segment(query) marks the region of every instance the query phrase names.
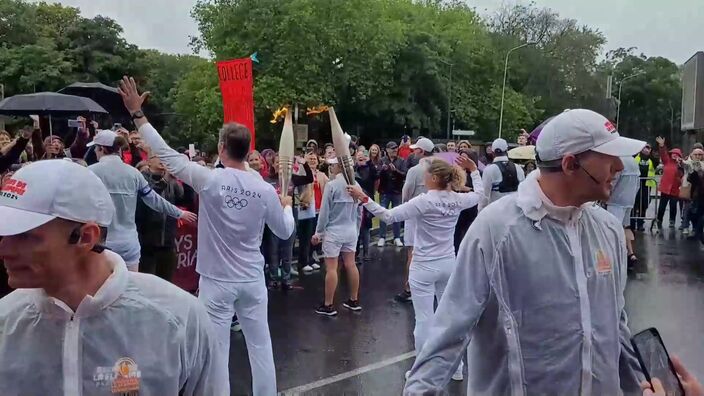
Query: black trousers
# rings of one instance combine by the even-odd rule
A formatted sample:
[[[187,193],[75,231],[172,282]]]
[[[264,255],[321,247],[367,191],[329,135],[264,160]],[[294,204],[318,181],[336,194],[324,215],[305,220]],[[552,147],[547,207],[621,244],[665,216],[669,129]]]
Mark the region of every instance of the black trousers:
[[[663,220],[665,211],[669,203],[669,216],[670,224],[674,225],[676,221],[677,209],[678,202],[680,201],[679,197],[671,196],[672,195],[661,194],[660,201],[658,209],[657,218],[658,224],[661,224]]]
[[[139,271],[143,273],[147,273],[155,275],[164,280],[171,282],[177,266],[177,257],[175,247],[143,247],[141,251],[141,258],[140,260]]]
[[[476,206],[461,211],[455,228],[454,235],[454,241],[455,253],[457,254],[460,245],[468,229],[472,223],[476,218],[478,214],[478,209]]]
[[[641,185],[635,199],[633,211],[633,217],[645,217],[650,203],[650,187],[646,186],[644,182],[641,182]],[[644,219],[631,220],[631,228],[633,229],[642,228],[644,223]]]
[[[300,275],[302,272],[302,268],[312,263],[312,250],[311,239],[314,233],[316,224],[316,217],[307,219],[299,220],[297,229],[298,237],[298,260],[297,267]]]

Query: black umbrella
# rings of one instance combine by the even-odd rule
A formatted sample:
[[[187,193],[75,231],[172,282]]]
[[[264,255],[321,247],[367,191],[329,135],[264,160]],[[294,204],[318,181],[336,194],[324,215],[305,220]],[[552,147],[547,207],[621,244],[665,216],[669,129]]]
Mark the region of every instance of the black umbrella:
[[[129,114],[125,108],[121,97],[118,92],[117,88],[111,87],[101,83],[92,83],[76,82],[58,91],[60,93],[84,97],[89,98],[93,100],[109,112],[113,117],[122,118],[130,118]]]
[[[12,96],[0,101],[0,114],[16,116],[27,116],[35,114],[45,116],[70,116],[95,113],[108,113],[105,109],[90,98],[82,97],[51,92],[42,92],[38,93]]]
[[[0,101],[0,114],[15,116],[22,116],[37,115],[49,117],[50,135],[53,135],[52,116],[62,117],[66,117],[99,113],[108,113],[105,109],[89,98],[82,97],[51,92],[42,92],[38,93],[12,96]]]

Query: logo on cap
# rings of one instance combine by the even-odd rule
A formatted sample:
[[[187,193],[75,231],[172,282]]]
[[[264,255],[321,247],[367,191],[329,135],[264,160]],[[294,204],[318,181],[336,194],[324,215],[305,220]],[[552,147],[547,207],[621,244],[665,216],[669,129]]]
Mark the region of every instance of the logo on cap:
[[[2,186],[0,190],[0,197],[3,197],[17,200],[18,199],[25,194],[27,187],[27,183],[16,179],[9,179]]]
[[[612,122],[607,120],[605,124],[605,127],[608,132],[612,133],[616,132],[616,129]]]

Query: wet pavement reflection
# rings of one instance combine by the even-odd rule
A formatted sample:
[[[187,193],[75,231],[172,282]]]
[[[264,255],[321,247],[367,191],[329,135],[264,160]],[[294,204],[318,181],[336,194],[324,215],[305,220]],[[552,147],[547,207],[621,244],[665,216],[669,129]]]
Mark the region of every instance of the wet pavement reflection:
[[[361,302],[364,309],[358,313],[346,310],[341,304],[348,297],[344,274],[340,278],[340,284],[335,301],[340,315],[333,318],[318,316],[314,312],[323,295],[323,270],[301,278],[298,288],[285,293],[277,290],[269,292],[269,320],[277,371],[278,389],[286,394],[327,395],[400,395],[403,387],[405,371],[413,364],[413,311],[411,305],[394,301],[393,296],[400,291],[403,278],[405,254],[402,249],[388,246],[382,249],[372,248],[374,260],[361,266]],[[701,380],[704,375],[704,248],[699,242],[687,240],[674,230],[665,230],[662,235],[637,233],[636,252],[644,264],[638,274],[630,273],[626,293],[626,304],[633,333],[649,327],[656,327],[660,332],[669,351],[680,356],[687,365]],[[251,379],[243,335],[233,331],[230,364],[232,395],[250,394]],[[448,390],[451,395],[465,395],[466,383],[452,381]]]

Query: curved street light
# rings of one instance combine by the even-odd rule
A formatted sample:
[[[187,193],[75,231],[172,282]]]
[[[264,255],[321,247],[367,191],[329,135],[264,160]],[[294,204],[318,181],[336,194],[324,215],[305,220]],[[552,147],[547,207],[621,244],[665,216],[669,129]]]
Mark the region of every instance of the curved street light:
[[[618,101],[617,111],[616,122],[616,129],[618,132],[619,128],[620,116],[621,98],[622,86],[624,82],[628,80],[644,74],[645,74],[645,71],[641,71],[637,73],[635,73],[624,78],[619,82]]]
[[[499,123],[499,133],[498,135],[500,139],[502,134],[503,114],[504,108],[505,92],[507,77],[508,65],[509,57],[511,53],[517,50],[528,46],[537,44],[537,42],[528,42],[513,48],[508,51],[505,58],[505,67],[504,72],[502,93],[501,102],[500,118]]]

